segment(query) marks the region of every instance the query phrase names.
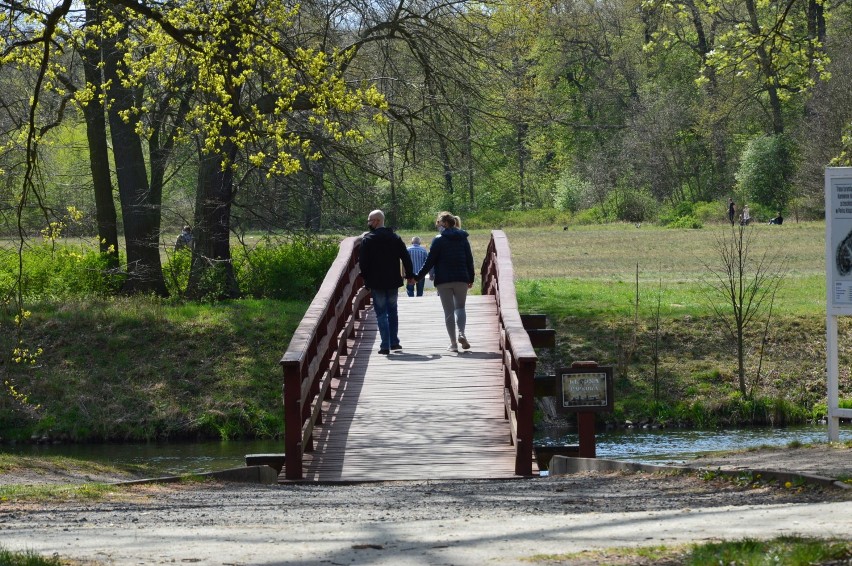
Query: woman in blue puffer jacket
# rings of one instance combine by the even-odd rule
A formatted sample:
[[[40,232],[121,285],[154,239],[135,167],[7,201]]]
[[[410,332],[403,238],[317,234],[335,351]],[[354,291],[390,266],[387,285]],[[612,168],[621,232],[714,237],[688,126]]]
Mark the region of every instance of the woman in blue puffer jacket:
[[[457,352],[459,343],[463,349],[470,349],[470,344],[465,335],[466,314],[465,307],[467,292],[473,285],[475,275],[473,258],[467,232],[458,228],[456,217],[448,212],[441,212],[435,222],[441,234],[433,240],[425,263],[416,276],[419,281],[434,267],[434,283],[443,307],[446,327],[451,340],[448,351]],[[456,336],[456,327],[458,327],[458,336]]]

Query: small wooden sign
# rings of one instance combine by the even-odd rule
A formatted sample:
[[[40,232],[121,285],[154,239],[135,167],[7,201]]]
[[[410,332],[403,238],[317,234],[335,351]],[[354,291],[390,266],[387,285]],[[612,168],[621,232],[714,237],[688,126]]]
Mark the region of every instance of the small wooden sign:
[[[557,396],[560,401],[560,408],[567,412],[608,412],[613,410],[613,385],[612,380],[613,372],[611,367],[572,367],[557,370]]]

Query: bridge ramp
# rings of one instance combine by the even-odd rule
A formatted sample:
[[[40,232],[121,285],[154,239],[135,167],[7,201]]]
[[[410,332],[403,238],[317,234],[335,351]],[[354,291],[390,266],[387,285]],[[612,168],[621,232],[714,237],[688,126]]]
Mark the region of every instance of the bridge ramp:
[[[514,478],[514,450],[510,443],[509,422],[504,418],[503,381],[496,307],[493,296],[468,295],[466,335],[472,347],[457,354],[446,350],[450,341],[446,331],[440,301],[433,292],[418,298],[408,298],[402,289],[399,299],[400,340],[404,349],[384,356],[377,353],[380,341],[372,308],[368,308],[350,343],[350,352],[343,365],[343,379],[332,381],[331,400],[324,404],[324,422],[314,430],[315,450],[305,454],[305,479],[309,481],[351,481]]]

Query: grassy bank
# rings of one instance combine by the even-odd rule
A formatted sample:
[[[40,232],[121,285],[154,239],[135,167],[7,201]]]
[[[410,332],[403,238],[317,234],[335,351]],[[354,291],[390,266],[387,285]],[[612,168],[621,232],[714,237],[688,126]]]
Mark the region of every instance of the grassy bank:
[[[655,546],[635,548],[618,548],[559,555],[533,555],[528,561],[538,565],[563,564],[657,565],[706,566],[730,565],[755,566],[782,564],[789,566],[807,566],[815,564],[844,564],[852,554],[852,544],[847,540],[823,539],[795,536],[783,536],[768,540],[747,539],[676,546]]]
[[[5,439],[47,435],[50,439],[85,440],[139,440],[200,438],[277,437],[283,432],[280,358],[308,303],[300,301],[248,300],[202,305],[191,304],[171,305],[149,297],[84,300],[30,305],[32,316],[25,327],[25,344],[36,344],[44,350],[33,366],[2,361],[5,380],[13,384],[19,397],[0,395],[0,428]],[[11,335],[1,337],[3,351],[11,351]]]
[[[588,359],[616,367],[616,414],[601,417],[616,421],[645,419],[696,426],[757,423],[780,424],[816,418],[825,412],[825,336],[824,225],[818,222],[778,226],[754,226],[756,252],[765,249],[784,257],[789,271],[778,294],[771,327],[762,351],[755,345],[747,351],[748,384],[754,389],[754,398],[743,398],[737,387],[735,348],[714,319],[702,292],[701,279],[718,254],[716,238],[731,228],[719,226],[698,230],[676,230],[628,225],[507,229],[515,266],[521,311],[545,313],[557,332],[558,346],[554,354],[542,352],[541,371]],[[3,357],[0,369],[7,387],[0,399],[0,429],[3,439],[41,437],[75,440],[137,440],[191,438],[278,437],[283,431],[279,359],[307,306],[307,301],[247,300],[201,305],[173,303],[147,298],[108,298],[38,302],[26,306],[34,314],[25,326],[24,343],[44,349],[35,365],[13,364]],[[848,369],[852,360],[852,348],[846,347],[852,326],[841,318],[841,397],[852,398]],[[481,262],[490,232],[476,229],[471,235],[476,263]],[[1,333],[0,351],[10,352],[14,346],[12,333]],[[761,328],[753,328],[750,343],[759,346]]]

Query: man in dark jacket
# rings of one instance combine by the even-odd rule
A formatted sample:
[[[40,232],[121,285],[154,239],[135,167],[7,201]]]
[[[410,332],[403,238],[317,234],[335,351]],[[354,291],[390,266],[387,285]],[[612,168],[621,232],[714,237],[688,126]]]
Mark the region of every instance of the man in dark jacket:
[[[384,213],[380,210],[373,210],[368,217],[368,226],[370,231],[363,236],[360,249],[359,266],[366,287],[370,289],[381,339],[379,354],[387,355],[392,350],[402,349],[398,335],[398,317],[397,304],[398,290],[403,284],[400,268],[401,260],[407,280],[413,284],[413,271],[412,262],[402,239],[391,230],[384,226]]]

